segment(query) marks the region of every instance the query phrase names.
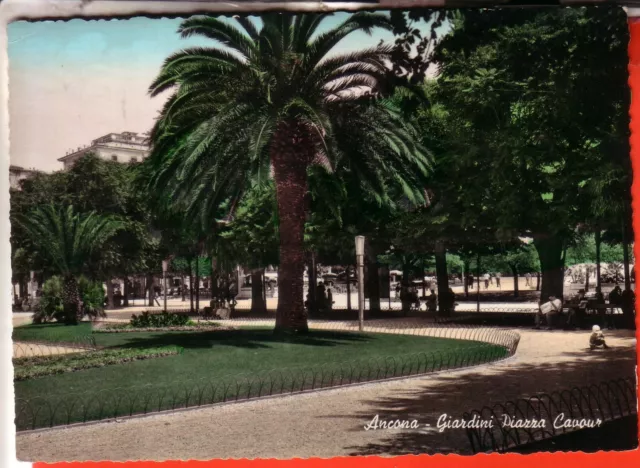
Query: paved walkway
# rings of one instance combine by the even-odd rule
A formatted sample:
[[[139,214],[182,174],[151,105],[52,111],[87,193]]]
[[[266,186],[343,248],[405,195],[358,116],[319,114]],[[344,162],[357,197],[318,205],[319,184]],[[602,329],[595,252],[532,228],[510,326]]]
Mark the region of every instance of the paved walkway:
[[[636,359],[634,333],[627,331],[613,331],[606,333],[612,349],[592,352],[587,349],[588,332],[575,332],[523,330],[517,356],[497,364],[416,378],[229,405],[92,425],[17,435],[18,458],[22,460],[56,461],[71,460],[96,460],[254,458],[328,457],[346,455],[470,452],[464,429],[437,432],[436,421],[443,412],[459,418],[464,411],[542,391],[550,391],[634,375]],[[376,414],[381,419],[418,419],[420,430],[363,430]]]

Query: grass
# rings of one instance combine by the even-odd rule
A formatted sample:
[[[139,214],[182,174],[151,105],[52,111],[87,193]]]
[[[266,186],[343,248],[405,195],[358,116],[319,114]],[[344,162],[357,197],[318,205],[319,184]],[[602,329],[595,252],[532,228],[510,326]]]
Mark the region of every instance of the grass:
[[[71,326],[57,323],[49,324],[32,324],[15,327],[13,331],[13,341],[29,341],[64,342],[70,343],[80,341],[91,335],[91,322],[81,322],[79,325]]]
[[[313,330],[307,336],[276,337],[271,329],[254,328],[247,329],[199,332],[94,333],[97,345],[111,349],[137,349],[177,346],[185,349],[182,353],[157,359],[144,360],[15,382],[16,397],[31,403],[18,403],[17,424],[20,429],[144,412],[278,393],[426,372],[440,368],[472,364],[506,356],[506,350],[501,347],[478,342],[395,334],[366,334]],[[38,326],[31,325],[15,329],[14,336],[40,339],[44,336],[57,338],[79,336],[89,332],[89,328],[83,324],[76,327],[64,327],[52,334]],[[56,409],[60,404],[69,411]],[[47,402],[37,403],[42,396]]]
[[[52,375],[92,368],[99,368],[110,365],[121,364],[127,362],[179,354],[183,349],[176,346],[165,346],[150,348],[119,348],[96,351],[75,353],[68,355],[42,356],[17,358],[13,360],[15,381],[20,381],[48,375]]]

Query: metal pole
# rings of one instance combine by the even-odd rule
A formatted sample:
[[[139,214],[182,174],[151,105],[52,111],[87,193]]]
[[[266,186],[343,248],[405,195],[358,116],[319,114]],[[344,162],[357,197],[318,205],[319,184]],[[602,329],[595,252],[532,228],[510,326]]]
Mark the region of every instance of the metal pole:
[[[362,254],[357,256],[358,266],[358,296],[359,318],[359,331],[363,332],[364,328],[364,323],[363,325],[364,317],[364,263]]]

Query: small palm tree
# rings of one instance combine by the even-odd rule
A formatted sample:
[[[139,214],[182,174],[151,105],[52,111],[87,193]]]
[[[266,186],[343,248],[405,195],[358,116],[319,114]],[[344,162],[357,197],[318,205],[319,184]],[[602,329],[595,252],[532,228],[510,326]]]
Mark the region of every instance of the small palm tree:
[[[335,46],[344,38],[357,31],[371,32],[375,28],[391,30],[390,18],[382,13],[359,12],[323,32],[321,26],[330,15],[269,13],[261,16],[261,27],[246,17],[235,17],[235,23],[208,16],[199,16],[184,20],[179,29],[183,37],[201,35],[214,41],[212,47],[186,49],[167,58],[159,75],[150,88],[151,96],[173,89],[151,134],[152,150],[148,163],[151,168],[151,190],[163,193],[186,212],[188,220],[200,220],[207,230],[214,225],[216,212],[224,201],[233,206],[250,185],[270,177],[275,180],[279,226],[279,293],[276,330],[300,332],[308,330],[303,302],[303,279],[304,261],[303,236],[308,204],[308,170],[318,164],[331,173],[337,166],[344,167],[365,186],[383,194],[389,182],[396,185],[412,200],[423,202],[422,188],[429,166],[427,154],[417,143],[415,131],[385,97],[391,94],[394,80],[388,68],[393,46],[381,45],[345,54],[334,53]]]
[[[86,214],[75,213],[72,206],[61,208],[50,205],[34,209],[27,218],[19,220],[39,253],[55,272],[61,275],[63,279],[63,287],[62,298],[64,309],[65,324],[76,324],[81,312],[81,303],[78,286],[78,278],[81,274],[86,273],[98,249],[120,229],[120,222],[114,218],[101,216],[93,212]]]

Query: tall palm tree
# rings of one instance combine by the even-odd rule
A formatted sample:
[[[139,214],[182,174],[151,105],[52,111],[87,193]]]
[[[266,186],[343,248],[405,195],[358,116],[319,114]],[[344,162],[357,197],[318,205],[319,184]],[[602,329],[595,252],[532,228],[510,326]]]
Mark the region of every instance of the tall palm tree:
[[[70,324],[76,324],[81,313],[80,298],[77,279],[82,273],[89,273],[91,262],[100,247],[120,229],[120,222],[113,218],[101,216],[93,212],[86,214],[75,213],[72,206],[59,208],[52,205],[48,205],[36,209],[20,221],[37,250],[55,272],[63,277],[63,299],[65,323]]]
[[[336,53],[335,47],[344,38],[357,31],[369,33],[375,28],[391,30],[390,18],[382,13],[360,12],[322,31],[331,15],[297,15],[273,13],[262,14],[260,25],[246,17],[234,17],[235,23],[205,15],[184,20],[178,31],[184,37],[200,35],[213,40],[212,46],[189,48],[167,58],[159,75],[149,89],[153,97],[172,88],[173,93],[164,106],[150,136],[152,149],[148,164],[152,168],[151,189],[169,194],[174,203],[181,206],[189,220],[200,220],[205,227],[210,226],[221,203],[231,201],[232,207],[250,185],[273,177],[276,187],[279,224],[279,297],[276,324],[276,330],[299,332],[308,330],[303,303],[303,273],[304,265],[303,234],[308,204],[308,169],[319,164],[331,173],[341,159],[348,158],[351,172],[367,187],[384,194],[386,181],[390,180],[402,188],[409,199],[422,202],[422,186],[429,167],[428,155],[416,142],[415,130],[402,119],[398,110],[385,98],[393,89],[394,80],[388,68],[393,46],[381,45],[344,54]]]

